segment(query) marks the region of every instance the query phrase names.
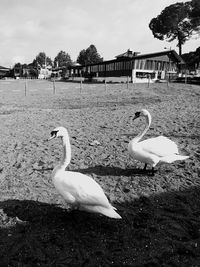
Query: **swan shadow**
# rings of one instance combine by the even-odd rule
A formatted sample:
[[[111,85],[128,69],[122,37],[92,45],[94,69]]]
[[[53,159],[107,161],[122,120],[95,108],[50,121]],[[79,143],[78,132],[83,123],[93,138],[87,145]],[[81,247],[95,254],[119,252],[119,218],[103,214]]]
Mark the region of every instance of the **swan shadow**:
[[[96,165],[97,166],[80,169],[72,170],[75,171],[80,172],[84,174],[95,174],[101,176],[109,176],[107,175],[114,176],[122,176],[143,175],[151,175],[152,172],[151,169],[143,170],[145,169],[139,168],[128,168],[124,169],[119,167],[114,166],[110,166]]]
[[[119,167],[111,166],[96,165],[96,166],[86,168],[74,169],[67,168],[66,170],[74,171],[75,172],[79,172],[83,174],[93,174],[101,176],[109,176],[107,175],[114,176],[125,176],[140,175],[138,176],[148,175],[152,176],[152,172],[151,168],[149,168],[145,170],[141,167],[142,168],[128,168],[124,169]],[[53,169],[53,167],[49,167],[51,168],[40,168],[42,169],[35,168],[32,170],[42,173],[48,171],[52,171]],[[157,171],[158,170],[154,170],[155,174]]]

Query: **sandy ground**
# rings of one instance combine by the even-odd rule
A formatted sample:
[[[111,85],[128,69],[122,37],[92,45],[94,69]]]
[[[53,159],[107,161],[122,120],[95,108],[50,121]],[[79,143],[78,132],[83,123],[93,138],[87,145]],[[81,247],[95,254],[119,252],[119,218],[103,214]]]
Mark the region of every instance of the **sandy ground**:
[[[79,84],[57,82],[55,95],[52,83],[47,81],[28,81],[25,94],[25,81],[0,81],[0,191],[0,266],[150,266],[194,266],[200,266],[200,179],[199,175],[200,145],[199,129],[200,125],[200,86],[184,84],[162,84],[138,85],[110,84],[106,87],[101,84],[84,84],[81,93]],[[99,182],[112,203],[118,208],[118,212],[124,219],[115,220],[99,215],[76,211],[69,212],[68,207],[61,197],[57,194],[52,184],[51,177],[52,170],[62,155],[62,147],[59,140],[45,141],[56,126],[65,126],[70,134],[72,149],[72,159],[68,169],[87,174]],[[165,135],[178,144],[181,153],[190,157],[187,161],[157,165],[155,176],[151,176],[149,171],[142,171],[142,164],[131,159],[128,154],[127,148],[130,138],[123,133],[137,134],[144,126],[144,120],[132,121],[131,117],[142,108],[148,109],[152,116],[152,124],[144,139],[152,136]],[[100,144],[94,144],[95,139]]]

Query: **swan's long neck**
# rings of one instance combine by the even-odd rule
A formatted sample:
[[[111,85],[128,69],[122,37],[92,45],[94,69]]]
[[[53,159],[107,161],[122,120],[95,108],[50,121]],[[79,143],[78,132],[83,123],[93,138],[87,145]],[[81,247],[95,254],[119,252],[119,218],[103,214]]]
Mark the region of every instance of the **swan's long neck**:
[[[149,114],[145,116],[145,119],[146,121],[144,130],[140,133],[133,139],[135,143],[136,142],[139,142],[146,133],[148,130],[151,124],[151,115]]]
[[[63,157],[59,165],[60,167],[60,168],[64,169],[69,165],[71,158],[71,147],[69,137],[70,136],[66,135],[62,137],[63,147]]]

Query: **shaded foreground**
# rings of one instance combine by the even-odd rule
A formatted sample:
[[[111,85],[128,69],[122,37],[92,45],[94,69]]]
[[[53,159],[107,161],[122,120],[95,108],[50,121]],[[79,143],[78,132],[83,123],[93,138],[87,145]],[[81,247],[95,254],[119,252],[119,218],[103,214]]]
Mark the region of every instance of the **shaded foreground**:
[[[59,83],[55,95],[51,95],[48,82],[34,82],[28,84],[27,97],[23,96],[23,83],[17,82],[8,84],[0,82],[0,91],[2,99],[0,106],[0,152],[1,156],[0,167],[0,266],[132,266],[136,267],[149,266],[164,266],[191,267],[200,266],[200,181],[199,174],[200,144],[199,129],[200,125],[199,98],[199,87],[173,84],[168,88],[162,84],[151,85],[149,89],[146,85],[133,85],[128,91],[124,85],[109,85],[106,92],[102,85],[84,87],[81,95],[76,85]],[[82,172],[94,178],[103,188],[106,194],[123,219],[115,220],[99,215],[76,211],[69,211],[68,207],[56,193],[51,180],[51,171],[61,156],[62,150],[59,140],[49,143],[45,142],[53,128],[61,125],[69,129],[72,148],[72,159],[69,169]],[[127,146],[130,139],[122,134],[132,132],[135,136],[143,126],[142,120],[135,124],[130,120],[134,112],[144,107],[150,111],[153,119],[151,127],[144,138],[163,134],[177,143],[182,153],[191,157],[186,161],[156,166],[155,177],[151,176],[149,170],[145,172],[141,170],[142,164],[128,157]]]
[[[199,266],[200,258],[200,188],[192,188],[183,192],[175,193],[164,193],[158,196],[148,198],[143,196],[137,201],[117,205],[119,211],[124,219],[120,221],[109,219],[105,217],[76,211],[68,212],[58,207],[38,202],[30,201],[25,201],[9,200],[0,203],[0,207],[7,215],[4,222],[1,218],[1,233],[0,252],[1,264],[12,266],[139,266]],[[4,229],[4,224],[10,224],[10,227]],[[16,216],[21,220],[23,221],[16,221]]]

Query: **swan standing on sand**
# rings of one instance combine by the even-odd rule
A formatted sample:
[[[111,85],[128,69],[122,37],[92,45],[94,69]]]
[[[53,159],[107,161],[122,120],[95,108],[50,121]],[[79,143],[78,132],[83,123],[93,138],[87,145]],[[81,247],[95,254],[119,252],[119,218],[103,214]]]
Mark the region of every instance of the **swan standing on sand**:
[[[141,139],[149,129],[151,122],[151,116],[150,114],[147,110],[143,109],[140,111],[135,113],[135,115],[133,119],[134,120],[140,117],[144,117],[146,119],[146,123],[145,128],[142,133],[139,134],[133,139],[129,142],[128,149],[129,153],[134,159],[142,162],[145,163],[144,169],[146,169],[147,165],[148,164],[152,166],[152,175],[154,175],[154,168],[160,161],[162,162],[171,163],[177,160],[184,160],[190,157],[188,156],[184,156],[179,154],[177,145],[172,141],[166,137],[162,136],[160,136],[153,138],[148,139],[140,142]]]
[[[71,149],[68,132],[65,127],[56,127],[51,133],[51,137],[48,139],[50,140],[54,138],[61,137],[63,144],[64,151],[62,160],[54,169],[52,174],[52,178],[54,185],[57,190],[69,204],[82,210],[90,212],[102,214],[111,218],[119,219],[122,217],[115,211],[116,209],[109,202],[102,189],[100,185],[94,180],[90,177],[78,172],[66,171],[65,168],[69,165],[71,158]]]

